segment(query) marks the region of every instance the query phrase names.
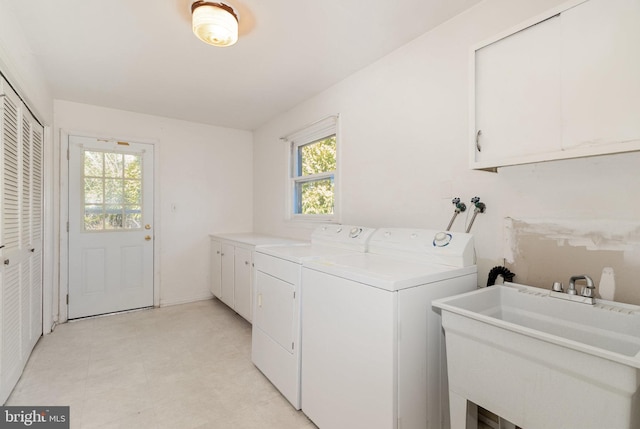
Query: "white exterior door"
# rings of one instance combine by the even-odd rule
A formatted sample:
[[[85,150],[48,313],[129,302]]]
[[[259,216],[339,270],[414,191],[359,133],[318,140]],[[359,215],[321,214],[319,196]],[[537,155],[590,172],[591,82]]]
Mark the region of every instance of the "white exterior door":
[[[69,276],[68,319],[152,306],[153,302],[153,146],[149,144],[122,142],[105,142],[94,138],[69,136]]]

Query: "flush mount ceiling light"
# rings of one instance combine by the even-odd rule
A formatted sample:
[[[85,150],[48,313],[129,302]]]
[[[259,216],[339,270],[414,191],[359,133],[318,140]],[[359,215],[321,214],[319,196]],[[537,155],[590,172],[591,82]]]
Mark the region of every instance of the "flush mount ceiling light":
[[[191,5],[192,17],[192,25],[194,34],[202,41],[211,45],[223,47],[230,46],[236,43],[238,39],[238,17],[233,8],[223,3],[204,1],[196,1]]]

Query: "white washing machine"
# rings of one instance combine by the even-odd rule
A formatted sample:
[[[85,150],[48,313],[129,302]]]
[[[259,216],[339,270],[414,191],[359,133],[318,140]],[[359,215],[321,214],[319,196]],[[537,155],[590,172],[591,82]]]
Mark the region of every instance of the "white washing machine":
[[[252,333],[252,361],[279,390],[296,409],[300,409],[300,386],[301,340],[300,318],[301,312],[301,270],[303,261],[339,254],[358,254],[366,251],[368,241],[374,230],[369,228],[341,225],[326,225],[316,228],[312,235],[311,242],[306,245],[263,247],[257,248],[254,261],[255,269],[254,307]]]
[[[387,228],[376,230],[370,239],[368,253],[332,256],[303,262],[302,277],[302,379],[301,402],[303,412],[321,429],[364,429],[439,428],[448,426],[448,408],[443,333],[439,314],[432,309],[431,300],[477,289],[477,272],[474,260],[473,238],[470,234],[421,230]]]

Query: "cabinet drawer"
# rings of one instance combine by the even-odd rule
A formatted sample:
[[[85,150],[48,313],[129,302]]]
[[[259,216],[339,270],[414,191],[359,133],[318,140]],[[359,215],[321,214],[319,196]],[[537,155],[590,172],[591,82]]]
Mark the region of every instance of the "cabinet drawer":
[[[269,255],[268,255],[257,252],[255,254],[254,261],[255,267],[257,271],[261,271],[291,284],[298,285],[300,277],[301,265]]]

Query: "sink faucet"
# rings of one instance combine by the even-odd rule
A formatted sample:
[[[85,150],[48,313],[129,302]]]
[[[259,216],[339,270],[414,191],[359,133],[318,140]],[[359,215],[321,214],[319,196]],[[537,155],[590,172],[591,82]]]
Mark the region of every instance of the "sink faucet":
[[[576,295],[577,293],[575,286],[575,280],[586,280],[586,285],[581,291],[580,295],[584,297],[594,297],[595,286],[592,279],[587,275],[577,275],[570,277],[570,280],[568,289],[566,293],[572,295]]]
[[[550,297],[593,305],[595,304],[595,287],[592,279],[587,275],[577,275],[572,277],[571,275],[568,289],[564,292],[561,282],[554,282],[551,290],[549,293]],[[575,283],[578,280],[586,280],[586,286],[582,288],[580,295],[576,292]]]

